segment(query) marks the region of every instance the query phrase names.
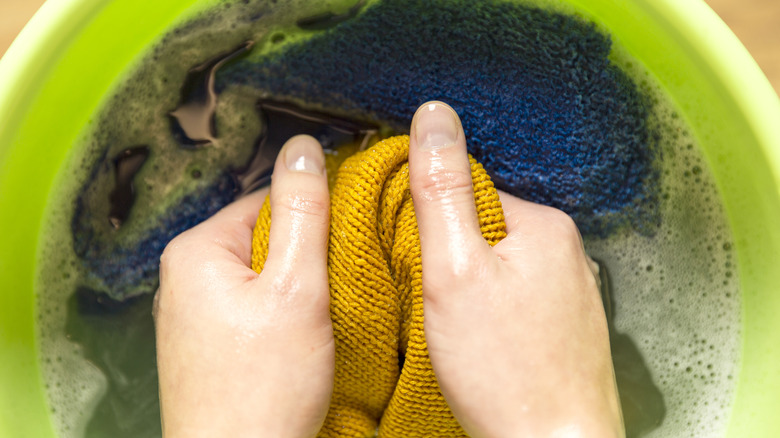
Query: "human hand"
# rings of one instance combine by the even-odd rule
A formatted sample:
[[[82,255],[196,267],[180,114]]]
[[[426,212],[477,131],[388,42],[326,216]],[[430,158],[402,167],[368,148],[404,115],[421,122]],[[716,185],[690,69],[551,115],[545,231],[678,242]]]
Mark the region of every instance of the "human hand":
[[[410,183],[419,228],[422,255],[425,332],[429,355],[442,392],[460,425],[473,437],[623,437],[624,433],[611,359],[607,325],[593,266],[584,251],[579,233],[572,220],[560,211],[501,194],[508,236],[491,248],[481,236],[476,210],[464,133],[455,112],[444,103],[423,104],[412,121],[409,158]]]
[[[166,437],[301,437],[316,436],[327,413],[334,380],[334,342],[330,316],[326,260],[329,220],[329,197],[321,145],[311,137],[298,136],[287,142],[276,161],[270,192],[272,215],[268,258],[260,275],[250,268],[252,231],[267,190],[249,195],[225,208],[210,219],[175,238],[163,252],[160,269],[160,287],[155,298],[155,322],[163,432]]]

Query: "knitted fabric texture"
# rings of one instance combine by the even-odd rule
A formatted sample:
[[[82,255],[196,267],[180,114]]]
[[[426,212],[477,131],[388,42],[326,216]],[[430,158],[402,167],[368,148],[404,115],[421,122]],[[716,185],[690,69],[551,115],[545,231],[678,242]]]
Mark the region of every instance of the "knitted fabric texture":
[[[383,438],[406,437],[467,437],[455,419],[441,393],[429,359],[423,328],[422,268],[418,229],[410,191],[407,160],[409,144],[409,136],[399,136],[384,140],[371,148],[350,157],[340,166],[331,195],[331,212],[328,260],[331,315],[335,340],[336,357],[334,389],[328,414],[319,437],[365,437],[377,435]],[[493,246],[506,235],[503,212],[496,189],[482,166],[470,157],[475,202],[483,237]],[[254,230],[252,264],[254,270],[261,273],[267,254],[271,215],[270,204],[266,198]]]

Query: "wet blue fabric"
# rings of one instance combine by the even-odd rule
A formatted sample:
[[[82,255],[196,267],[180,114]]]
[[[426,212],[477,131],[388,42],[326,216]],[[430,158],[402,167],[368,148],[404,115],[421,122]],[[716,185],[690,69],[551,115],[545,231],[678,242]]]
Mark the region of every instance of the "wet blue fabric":
[[[659,220],[657,136],[646,123],[653,106],[624,72],[610,62],[611,39],[592,24],[579,18],[499,0],[391,0],[368,5],[359,15],[323,31],[313,31],[308,39],[288,44],[271,56],[250,56],[226,66],[217,72],[217,93],[238,85],[254,87],[279,100],[288,100],[348,117],[382,122],[401,132],[407,131],[415,109],[426,100],[442,100],[451,104],[461,116],[470,152],[482,163],[499,188],[529,200],[557,207],[571,215],[584,235],[604,236],[627,227],[644,234],[652,234]],[[75,250],[87,274],[87,286],[119,300],[155,290],[160,256],[166,244],[177,234],[201,222],[235,198],[236,188],[229,168],[207,189],[188,194],[162,218],[148,218],[155,226],[128,245],[111,239],[111,234],[97,231],[94,224],[102,222],[80,197],[72,223]]]
[[[265,90],[277,98],[289,98],[357,117],[369,117],[389,124],[400,131],[408,130],[412,115],[421,103],[434,99],[448,101],[461,117],[471,153],[481,162],[501,189],[530,200],[557,207],[571,214],[584,234],[606,235],[625,224],[649,234],[657,220],[657,152],[646,120],[652,107],[628,76],[608,60],[612,40],[590,23],[579,18],[503,1],[421,0],[393,0],[367,7],[361,15],[281,51],[277,56],[245,59],[225,68],[217,77],[218,90],[241,83]]]

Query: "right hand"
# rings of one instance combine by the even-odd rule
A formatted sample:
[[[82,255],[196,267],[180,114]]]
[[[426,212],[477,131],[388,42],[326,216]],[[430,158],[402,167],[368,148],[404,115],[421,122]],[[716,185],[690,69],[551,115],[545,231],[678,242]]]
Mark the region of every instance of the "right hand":
[[[459,423],[473,437],[621,437],[625,436],[611,358],[606,318],[597,284],[595,268],[586,255],[576,225],[565,213],[500,193],[507,226],[507,237],[491,248],[481,236],[476,211],[464,133],[456,113],[446,104],[434,102],[421,106],[412,121],[409,163],[411,188],[420,234],[422,254],[425,331],[430,358],[441,390]]]

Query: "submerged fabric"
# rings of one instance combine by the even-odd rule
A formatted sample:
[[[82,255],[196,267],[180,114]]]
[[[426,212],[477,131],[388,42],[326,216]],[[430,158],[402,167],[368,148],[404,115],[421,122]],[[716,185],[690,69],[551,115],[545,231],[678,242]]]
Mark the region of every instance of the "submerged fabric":
[[[378,432],[380,437],[460,437],[466,435],[453,416],[441,393],[428,356],[423,326],[422,271],[418,229],[410,191],[407,160],[409,144],[408,136],[398,136],[383,141],[368,150],[350,157],[340,167],[331,195],[331,215],[328,254],[328,271],[331,300],[330,307],[336,347],[335,383],[330,408],[319,437],[368,437]],[[496,189],[482,166],[470,157],[475,201],[483,237],[493,246],[506,235],[503,212]],[[271,215],[270,205],[267,199],[260,212],[253,236],[252,268],[261,273],[267,254]]]

